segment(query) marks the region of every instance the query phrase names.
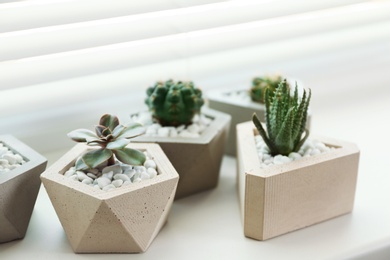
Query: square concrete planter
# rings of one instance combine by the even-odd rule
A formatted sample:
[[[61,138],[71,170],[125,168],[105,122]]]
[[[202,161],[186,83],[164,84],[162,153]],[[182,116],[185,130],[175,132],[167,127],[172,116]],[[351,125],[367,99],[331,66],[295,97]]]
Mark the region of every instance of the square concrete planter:
[[[67,153],[42,174],[41,178],[55,210],[64,229],[73,250],[77,253],[137,253],[146,251],[167,220],[175,194],[179,177],[176,171],[159,146],[155,144],[131,144],[128,147],[148,152],[157,164],[158,175],[152,179],[139,182],[108,191],[99,190],[71,179],[62,175],[74,164],[77,157],[86,151],[93,148],[84,144],[78,144]]]
[[[2,143],[15,153],[19,154],[25,159],[26,163],[17,168],[10,171],[0,173],[0,243],[6,242],[22,238],[25,236],[41,183],[39,176],[46,169],[47,160],[31,148],[14,137],[10,135],[0,135],[0,142]]]
[[[161,147],[179,174],[180,178],[175,199],[181,198],[214,188],[218,185],[219,173],[222,160],[231,117],[229,115],[207,108],[203,108],[201,113],[213,119],[211,123],[203,132],[199,138],[167,137],[156,137],[140,136],[132,139],[133,142],[158,143]]]
[[[280,165],[276,165],[261,170],[254,139],[255,127],[251,121],[237,125],[237,135],[238,191],[245,236],[259,240],[264,240],[296,230],[351,212],[353,208],[357,178],[359,157],[359,151],[355,144],[326,138],[315,138],[329,146],[337,148],[325,153]]]
[[[225,153],[232,156],[236,156],[236,125],[240,123],[248,121],[252,116],[255,111],[260,121],[265,121],[265,107],[263,104],[249,100],[244,102],[239,99],[230,98],[228,94],[234,91],[246,91],[242,88],[234,88],[228,89],[224,89],[214,89],[207,92],[208,105],[211,108],[225,113],[231,115],[231,121],[228,138],[226,146]],[[307,123],[307,128],[310,129],[311,116],[309,112]]]

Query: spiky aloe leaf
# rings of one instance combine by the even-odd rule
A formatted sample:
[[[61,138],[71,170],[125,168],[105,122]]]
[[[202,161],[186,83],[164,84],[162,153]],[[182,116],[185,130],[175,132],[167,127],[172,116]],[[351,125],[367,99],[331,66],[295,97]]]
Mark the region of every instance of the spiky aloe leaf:
[[[67,134],[68,136],[68,137],[77,142],[86,142],[93,139],[98,139],[98,138],[95,133],[89,130],[85,129],[76,129]]]
[[[104,126],[112,130],[117,126],[119,125],[119,121],[118,117],[108,114],[106,114],[101,117],[99,124],[100,125]]]
[[[117,159],[125,163],[133,165],[143,165],[146,159],[146,156],[141,152],[137,150],[129,148],[122,148],[124,149],[117,150],[113,150]]]
[[[88,166],[88,168],[92,169],[103,163],[107,161],[112,157],[113,153],[111,150],[102,148],[104,149],[100,149],[92,150],[86,153],[81,156],[81,160],[85,163],[84,164]]]
[[[271,146],[274,150],[275,149],[273,144],[272,142],[267,135],[267,134],[258,118],[255,112],[252,117],[252,120],[259,133],[262,137],[267,146],[271,149]]]
[[[290,90],[284,79],[279,85],[275,91],[273,96],[271,99],[268,88],[266,92],[265,106],[266,110],[266,119],[267,133],[262,127],[257,117],[253,117],[252,119],[261,136],[262,136],[272,155],[282,154],[283,155],[288,155],[289,153],[298,151],[309,135],[309,131],[305,129],[308,108],[312,91],[309,90],[309,94],[307,98],[305,90],[301,100],[299,101],[297,86],[296,86],[292,97],[290,94]],[[302,136],[305,131],[303,139]]]

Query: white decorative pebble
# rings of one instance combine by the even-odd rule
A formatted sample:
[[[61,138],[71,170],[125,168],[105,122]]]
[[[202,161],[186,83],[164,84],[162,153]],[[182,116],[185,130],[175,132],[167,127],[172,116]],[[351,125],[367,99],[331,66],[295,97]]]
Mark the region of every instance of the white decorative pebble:
[[[91,178],[87,178],[89,179],[84,179],[83,178],[82,183],[87,184],[92,184],[93,182]]]
[[[125,174],[116,174],[115,176],[114,174],[114,179],[117,180],[119,180],[117,179],[124,181],[122,182],[129,181],[130,181],[130,178]]]
[[[144,167],[147,168],[152,168],[156,169],[157,166],[155,162],[153,161],[155,160],[146,160],[144,164]]]
[[[112,184],[111,184],[104,186],[102,189],[102,190],[107,191],[117,188]]]
[[[169,135],[170,130],[168,128],[164,128],[162,127],[157,130],[157,135],[160,137],[168,137]]]
[[[100,172],[99,169],[91,169],[84,171],[76,171],[74,167],[69,168],[63,175],[70,178],[73,180],[81,182],[87,185],[91,186],[91,188],[96,189],[107,191],[113,189],[119,188],[123,186],[129,185],[133,183],[138,182],[156,177],[158,175],[157,170],[157,166],[155,162],[147,151],[144,151],[146,158],[144,165],[135,166],[129,165],[116,161],[116,164],[109,166],[104,167]],[[3,163],[9,163],[6,159]]]
[[[11,166],[12,165],[16,163],[16,160],[15,155],[6,153],[6,154],[3,155],[3,159],[9,160],[8,161]]]
[[[121,187],[124,182],[123,180],[119,179],[112,181],[112,184],[116,187]]]
[[[103,189],[103,188],[111,183],[110,179],[109,179],[105,177],[101,177],[97,179],[97,180],[99,187]]]
[[[157,176],[157,170],[156,172],[155,168],[149,168],[148,167],[147,172],[150,178],[151,179]]]
[[[122,173],[122,169],[120,165],[114,164],[116,165],[107,166],[103,168],[102,173],[104,174],[112,172],[112,174],[117,174]]]

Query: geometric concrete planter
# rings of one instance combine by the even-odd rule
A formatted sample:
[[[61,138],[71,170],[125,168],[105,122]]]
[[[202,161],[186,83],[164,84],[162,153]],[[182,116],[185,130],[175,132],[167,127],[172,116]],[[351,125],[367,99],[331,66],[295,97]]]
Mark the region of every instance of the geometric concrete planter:
[[[76,158],[83,153],[94,148],[81,143],[75,146],[41,175],[42,181],[74,252],[79,253],[137,253],[146,251],[160,230],[166,222],[174,198],[179,176],[158,145],[154,144],[136,144],[130,143],[128,147],[148,152],[157,164],[158,175],[154,178],[107,191],[96,189],[85,184],[73,180],[62,175],[75,163]]]
[[[227,89],[214,89],[207,92],[208,105],[211,108],[225,113],[231,115],[231,123],[229,131],[229,134],[226,146],[225,153],[232,156],[236,156],[236,125],[240,123],[248,121],[252,116],[255,111],[260,121],[264,123],[265,117],[265,105],[251,100],[247,102],[239,99],[229,98],[228,94],[235,91],[244,91],[244,89]],[[309,130],[310,128],[311,116],[309,112],[307,119],[306,126]]]
[[[2,143],[15,153],[19,154],[27,161],[23,165],[8,172],[0,173],[0,243],[11,241],[16,239],[20,239],[25,236],[41,183],[40,180],[39,175],[45,170],[47,161],[45,158],[23,143],[11,135],[0,135],[0,142]]]
[[[180,177],[175,199],[179,199],[188,196],[216,187],[218,182],[220,169],[230,122],[230,116],[226,114],[210,109],[203,107],[201,113],[213,119],[209,126],[204,130],[199,138],[167,137],[161,137],[139,136],[133,139],[132,142],[155,143],[159,144],[177,171]]]
[[[254,138],[256,132],[252,121],[237,125],[237,137],[238,191],[245,236],[259,240],[264,240],[302,228],[351,212],[353,207],[357,179],[359,156],[359,151],[355,144],[327,138],[314,138],[329,146],[338,148],[326,153],[304,158],[288,163],[280,165],[275,165],[261,170]]]

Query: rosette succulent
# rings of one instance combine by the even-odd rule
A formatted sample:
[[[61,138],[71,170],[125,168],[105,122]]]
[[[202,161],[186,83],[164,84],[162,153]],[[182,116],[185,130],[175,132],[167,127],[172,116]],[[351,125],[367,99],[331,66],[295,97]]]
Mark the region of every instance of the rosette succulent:
[[[305,90],[301,99],[298,96],[298,90],[296,84],[294,95],[290,97],[290,89],[285,80],[279,83],[279,85],[271,97],[271,89],[266,89],[265,96],[266,120],[266,132],[255,113],[254,112],[252,120],[255,126],[269,148],[272,155],[287,155],[292,152],[297,152],[303,144],[309,135],[309,131],[305,128],[307,117],[307,112],[311,96],[311,90],[309,89],[308,97]],[[305,134],[302,138],[302,136],[305,131]]]
[[[265,95],[266,89],[270,89],[270,93],[268,94],[272,97],[274,92],[278,86],[281,81],[283,80],[281,76],[280,75],[276,75],[274,76],[257,77],[252,80],[252,86],[250,90],[250,95],[252,100],[256,102],[263,103],[264,105],[265,101]]]
[[[164,126],[190,125],[195,114],[199,113],[204,101],[202,97],[202,91],[194,86],[193,82],[186,82],[182,81],[174,82],[172,79],[165,82],[157,82],[154,86],[147,88],[147,97],[145,101],[154,120],[155,120]]]
[[[100,146],[100,148],[89,151],[80,156],[76,162],[76,170],[92,169],[106,162],[108,166],[115,164],[115,158],[124,163],[134,165],[142,165],[146,159],[144,154],[140,151],[126,147],[130,141],[129,139],[145,133],[145,129],[139,123],[131,123],[127,125],[120,125],[117,116],[106,114],[100,118],[99,124],[95,128],[95,132],[85,129],[78,129],[68,133],[68,137],[77,142],[84,142],[88,145],[95,146]]]

